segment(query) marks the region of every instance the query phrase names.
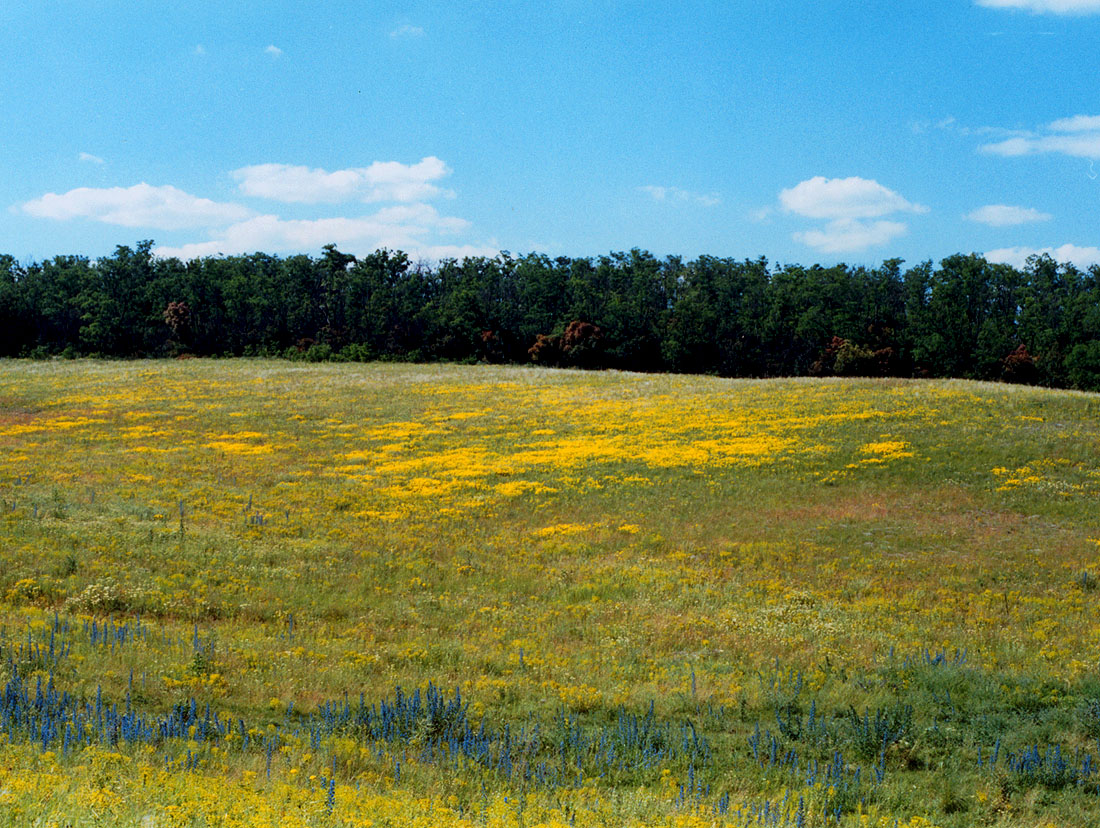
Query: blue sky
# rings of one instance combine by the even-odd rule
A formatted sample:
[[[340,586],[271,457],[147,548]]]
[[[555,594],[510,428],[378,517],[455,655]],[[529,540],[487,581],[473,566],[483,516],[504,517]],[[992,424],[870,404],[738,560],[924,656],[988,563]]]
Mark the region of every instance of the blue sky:
[[[902,0],[898,2],[609,2],[241,2],[137,3],[106,0],[32,1],[0,5],[0,25],[12,41],[0,57],[0,249],[25,262],[70,253],[96,257],[149,237],[163,255],[318,252],[328,242],[359,255],[384,246],[427,259],[508,251],[583,256],[641,247],[659,255],[765,257],[774,262],[874,264],[898,256],[912,263],[972,251],[1017,264],[1037,250],[1086,266],[1100,260],[1100,0]]]

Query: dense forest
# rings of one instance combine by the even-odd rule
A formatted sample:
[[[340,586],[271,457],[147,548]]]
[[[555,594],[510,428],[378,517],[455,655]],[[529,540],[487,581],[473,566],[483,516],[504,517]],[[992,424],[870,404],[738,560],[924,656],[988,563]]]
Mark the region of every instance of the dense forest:
[[[1042,257],[1032,258],[1022,270],[961,254],[903,269],[901,260],[888,260],[879,267],[771,265],[764,259],[654,257],[641,249],[592,258],[553,258],[537,254],[416,263],[403,253],[383,250],[358,258],[328,246],[320,257],[252,255],[182,261],[153,255],[153,242],[145,241],[98,260],[65,255],[26,265],[0,255],[0,356],[93,356],[132,357],[264,355],[313,360],[439,360],[503,362],[744,376],[839,375],[966,377],[1100,390],[1100,265],[1086,271]]]

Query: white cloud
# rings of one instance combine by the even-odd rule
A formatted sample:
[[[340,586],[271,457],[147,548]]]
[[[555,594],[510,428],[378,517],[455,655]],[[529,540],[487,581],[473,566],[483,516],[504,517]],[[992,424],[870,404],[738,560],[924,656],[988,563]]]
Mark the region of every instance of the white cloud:
[[[908,228],[904,223],[884,220],[868,221],[858,219],[842,218],[829,222],[824,228],[794,233],[792,237],[797,241],[814,248],[824,253],[841,253],[861,251],[871,247],[882,245],[906,233]]]
[[[264,51],[274,59],[276,59],[282,56],[283,52],[280,48],[272,44],[267,46]]]
[[[1056,132],[1089,132],[1100,131],[1100,116],[1078,115],[1070,117],[1056,120],[1049,125],[1049,129]]]
[[[1041,151],[1037,145],[1037,139],[1018,137],[994,143],[982,145],[979,149],[981,152],[1009,157],[1025,155]]]
[[[442,160],[430,155],[415,164],[407,165],[396,162],[375,162],[364,168],[352,168],[330,172],[320,169],[280,164],[261,164],[241,168],[232,172],[243,194],[285,202],[308,203],[336,203],[354,200],[365,202],[389,201],[412,202],[451,194],[430,183],[448,175],[451,171]]]
[[[984,145],[979,148],[981,152],[1008,157],[1053,153],[1095,160],[1100,158],[1100,116],[1077,115],[1056,120],[1046,126],[1043,134],[1027,134]]]
[[[191,195],[170,185],[152,186],[144,182],[128,188],[77,188],[62,194],[49,193],[22,205],[23,211],[33,216],[57,220],[84,218],[115,225],[169,230],[220,226],[243,220],[253,212],[238,204],[217,202]]]
[[[840,253],[853,252],[884,244],[906,233],[907,225],[901,222],[888,220],[871,221],[897,212],[926,213],[929,208],[912,202],[875,181],[856,177],[833,179],[817,176],[780,192],[779,201],[784,211],[809,218],[829,220],[823,227],[794,233],[792,239],[826,253]]]
[[[965,136],[984,136],[1004,139],[1016,137],[1029,137],[1033,135],[1032,131],[1017,129],[1012,129],[988,125],[973,127],[959,124],[954,117],[949,117],[938,122],[934,125],[936,129]]]
[[[175,247],[157,248],[157,255],[186,259],[219,254],[230,255],[255,252],[315,251],[330,243],[355,254],[365,254],[383,247],[403,250],[411,255],[432,258],[467,255],[495,255],[496,249],[480,246],[439,244],[436,236],[455,234],[469,229],[471,225],[464,219],[440,215],[433,206],[425,204],[410,204],[384,208],[371,215],[352,218],[345,217],[304,220],[286,220],[274,215],[261,215],[229,226],[214,240]]]
[[[201,44],[197,44],[194,48],[193,53],[197,56],[203,56],[207,53],[205,47]]]
[[[85,162],[101,165],[105,163],[104,159],[98,156],[85,152],[80,152],[78,156],[78,160]]]
[[[1086,269],[1094,265],[1100,265],[1100,247],[1082,247],[1071,244],[1065,244],[1057,248],[1047,247],[1042,248],[1022,247],[1003,248],[986,252],[984,256],[989,262],[1005,263],[1017,268],[1023,268],[1029,256],[1046,254],[1059,263],[1070,263],[1082,269]]]
[[[412,166],[395,162],[376,162],[368,167],[334,171],[270,164],[242,168],[233,173],[244,194],[290,202],[389,201],[368,215],[289,219],[273,214],[260,215],[242,204],[217,202],[190,194],[172,186],[152,186],[144,182],[128,188],[78,188],[62,194],[50,193],[15,207],[30,215],[57,220],[84,218],[115,225],[170,230],[204,228],[206,233],[185,243],[157,249],[159,255],[186,258],[268,251],[275,253],[317,251],[329,242],[355,254],[368,253],[383,247],[403,250],[412,256],[430,259],[497,254],[495,243],[473,244],[465,241],[472,223],[460,217],[442,214],[424,199],[451,194],[432,183],[452,171],[438,158],[428,156]]]
[[[877,181],[854,177],[842,179],[830,179],[819,176],[801,182],[792,188],[782,190],[779,196],[780,203],[786,211],[810,218],[835,220],[876,218],[897,212],[923,213],[929,211],[927,207],[911,203],[895,192],[881,185]]]
[[[1050,214],[1041,212],[1033,208],[997,204],[983,206],[966,215],[965,219],[995,227],[1003,227],[1048,221],[1053,218]]]
[[[1096,13],[1100,13],[1100,0],[976,0],[978,5],[990,8],[1007,9],[1021,9],[1030,11],[1034,13],[1050,13],[1062,15],[1082,15]]]
[[[417,38],[422,37],[425,33],[422,27],[404,24],[398,27],[389,33],[389,36],[394,39],[405,38]]]
[[[1088,159],[1100,159],[1100,131],[1093,133],[1084,133],[1073,135],[1055,135],[1032,138],[1015,138],[992,144],[983,145],[980,150],[985,153],[1010,157],[1038,154],[1056,153]]]
[[[709,207],[719,205],[722,201],[716,193],[701,194],[675,187],[670,187],[648,185],[639,187],[638,191],[647,193],[657,202],[694,203]]]

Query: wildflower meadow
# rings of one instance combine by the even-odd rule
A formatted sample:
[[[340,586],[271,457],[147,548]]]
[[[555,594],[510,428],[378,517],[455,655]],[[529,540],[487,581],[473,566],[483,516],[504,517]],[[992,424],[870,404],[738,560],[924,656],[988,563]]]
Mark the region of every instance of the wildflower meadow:
[[[750,380],[492,366],[303,363],[198,360],[0,362],[0,826],[729,826],[913,828],[1082,828],[1100,823],[1100,394],[949,380],[824,379]]]

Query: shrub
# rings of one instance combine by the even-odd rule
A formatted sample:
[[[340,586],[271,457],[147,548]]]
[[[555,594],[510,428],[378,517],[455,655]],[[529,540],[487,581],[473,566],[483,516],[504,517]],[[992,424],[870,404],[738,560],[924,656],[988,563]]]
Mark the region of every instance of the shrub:
[[[543,365],[556,366],[561,364],[562,358],[561,337],[552,335],[538,334],[535,343],[527,350],[532,361]]]
[[[1033,384],[1037,382],[1039,376],[1035,359],[1028,351],[1025,345],[1021,344],[1002,360],[1002,379],[1006,382],[1024,384]]]
[[[561,338],[561,346],[568,363],[580,367],[591,367],[597,360],[603,337],[603,333],[599,327],[591,323],[578,320],[573,320],[566,328]]]

